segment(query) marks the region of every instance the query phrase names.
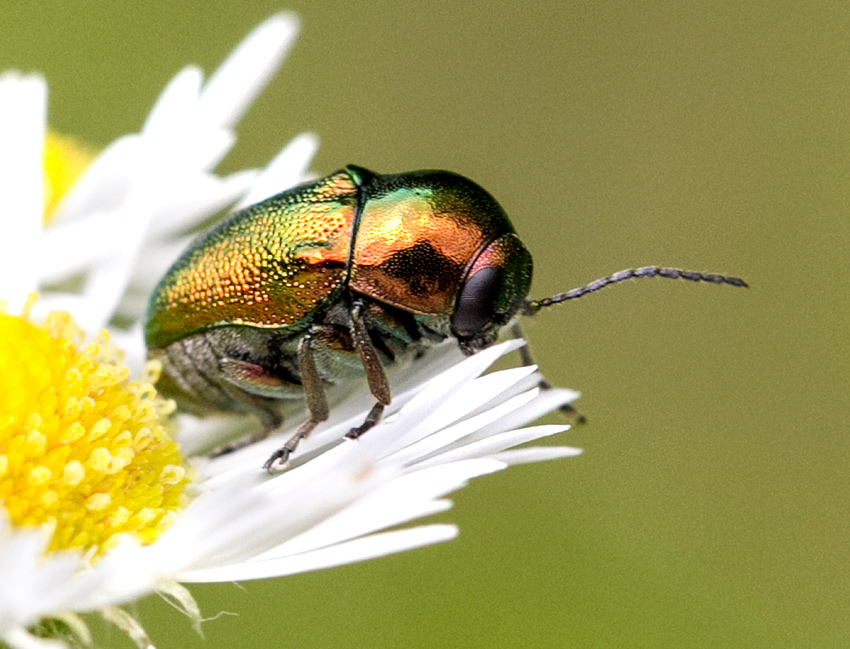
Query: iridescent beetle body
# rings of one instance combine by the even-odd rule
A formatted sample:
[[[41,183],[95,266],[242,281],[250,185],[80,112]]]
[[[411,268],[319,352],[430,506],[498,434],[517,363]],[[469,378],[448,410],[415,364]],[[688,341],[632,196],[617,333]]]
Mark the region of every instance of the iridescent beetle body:
[[[293,188],[235,214],[195,242],[163,277],[151,298],[144,333],[152,356],[161,358],[165,371],[158,387],[194,412],[231,412],[257,415],[266,434],[283,424],[282,405],[286,399],[306,399],[311,418],[265,465],[286,461],[300,440],[329,415],[323,385],[348,381],[365,373],[376,404],[363,424],[348,435],[355,438],[373,426],[392,397],[383,367],[409,359],[430,346],[453,336],[467,355],[489,346],[517,313],[532,314],[543,306],[576,297],[629,277],[664,276],[745,286],[741,279],[651,267],[616,275],[562,295],[535,302],[528,299],[533,263],[502,208],[490,194],[463,176],[443,171],[423,171],[380,176],[359,167],[349,166],[322,179]]]

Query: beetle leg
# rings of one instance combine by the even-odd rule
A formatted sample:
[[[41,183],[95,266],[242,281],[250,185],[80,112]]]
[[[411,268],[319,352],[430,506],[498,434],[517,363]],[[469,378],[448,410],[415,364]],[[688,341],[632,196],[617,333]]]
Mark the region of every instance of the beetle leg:
[[[376,402],[371,409],[363,423],[359,426],[351,429],[346,435],[346,439],[357,439],[364,433],[376,425],[380,421],[385,405],[378,402]]]
[[[569,418],[580,424],[586,422],[586,417],[572,405],[567,403],[559,407],[560,412]],[[518,349],[522,366],[537,365],[527,343]],[[514,338],[525,338],[522,329],[518,322],[514,322],[511,326],[511,333]],[[541,378],[538,383],[538,387],[542,390],[552,389],[552,384],[548,382],[545,378]]]
[[[361,300],[354,300],[351,308],[352,338],[355,348],[359,354],[364,368],[371,393],[377,401],[373,406],[363,423],[359,426],[351,429],[346,437],[354,440],[376,425],[380,421],[384,408],[391,403],[391,393],[388,380],[378,358],[377,353],[369,335],[363,318],[362,311],[363,306]]]
[[[226,357],[219,360],[218,365],[223,378],[229,383],[251,394],[264,397],[277,399],[286,398],[297,386],[271,373],[261,365],[247,361]]]
[[[299,344],[299,367],[301,379],[310,417],[286,443],[272,454],[264,464],[263,468],[270,472],[278,463],[283,468],[301,440],[305,439],[319,423],[327,420],[329,415],[329,409],[325,393],[317,370],[312,346],[315,334],[311,332],[304,335]]]

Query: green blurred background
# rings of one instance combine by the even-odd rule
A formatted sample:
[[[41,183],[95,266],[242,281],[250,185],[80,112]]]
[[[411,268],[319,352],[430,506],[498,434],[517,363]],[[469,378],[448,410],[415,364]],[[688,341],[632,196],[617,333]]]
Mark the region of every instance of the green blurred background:
[[[456,508],[437,519],[459,522],[462,536],[454,542],[372,562],[267,582],[192,587],[205,615],[234,612],[205,623],[206,641],[195,636],[186,620],[157,597],[142,601],[137,612],[160,649],[176,647],[847,647],[850,643],[848,428],[848,285],[850,152],[850,5],[845,2],[572,2],[521,3],[277,2],[106,2],[4,3],[0,42],[0,66],[43,71],[50,82],[50,118],[53,126],[101,145],[139,127],[160,89],[181,66],[194,61],[210,72],[252,27],[279,8],[294,9],[303,19],[303,32],[284,68],[239,127],[240,141],[224,170],[261,165],[295,134],[310,129],[323,138],[313,169],[324,174],[350,162],[387,172],[439,166],[471,176],[499,198],[535,258],[534,296],[547,296],[628,266],[658,263],[738,274],[752,282],[751,291],[661,281],[632,283],[541,314],[528,327],[534,350],[551,382],[583,390],[580,406],[591,421],[561,438],[587,450],[579,459],[521,467],[477,481],[454,497]],[[100,646],[130,647],[120,632],[99,629]]]

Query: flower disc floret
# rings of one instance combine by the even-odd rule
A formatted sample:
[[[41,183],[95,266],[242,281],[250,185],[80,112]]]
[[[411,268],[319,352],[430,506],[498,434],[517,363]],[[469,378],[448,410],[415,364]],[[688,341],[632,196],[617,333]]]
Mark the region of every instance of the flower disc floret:
[[[51,313],[40,326],[23,317],[0,314],[0,498],[12,523],[20,527],[46,526],[53,533],[49,550],[77,549],[98,557],[128,535],[143,545],[153,542],[187,504],[188,473],[178,447],[167,430],[167,417],[174,404],[159,397],[153,387],[155,368],[148,368],[140,381],[128,381],[129,371],[104,330],[93,343],[83,344],[82,333],[67,313]]]

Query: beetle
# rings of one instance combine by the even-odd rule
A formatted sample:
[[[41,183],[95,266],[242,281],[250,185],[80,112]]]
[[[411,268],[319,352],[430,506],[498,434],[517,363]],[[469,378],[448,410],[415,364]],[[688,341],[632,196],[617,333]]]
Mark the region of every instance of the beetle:
[[[742,278],[653,266],[624,270],[568,292],[535,301],[528,298],[532,275],[532,259],[497,200],[475,182],[453,172],[429,170],[383,175],[350,165],[323,178],[299,185],[233,214],[194,242],[161,279],[150,300],[145,320],[145,335],[150,357],[161,359],[164,371],[157,388],[194,413],[226,412],[256,415],[263,428],[253,439],[261,438],[283,425],[282,402],[292,399],[305,399],[310,419],[263,464],[266,470],[285,465],[301,440],[330,415],[324,387],[365,375],[375,402],[362,424],[346,435],[355,439],[374,426],[392,397],[384,368],[420,356],[427,348],[452,337],[467,356],[491,345],[517,315],[531,315],[552,304],[575,299],[612,284],[635,278],[660,277],[747,287]],[[533,362],[526,351],[522,362]]]

